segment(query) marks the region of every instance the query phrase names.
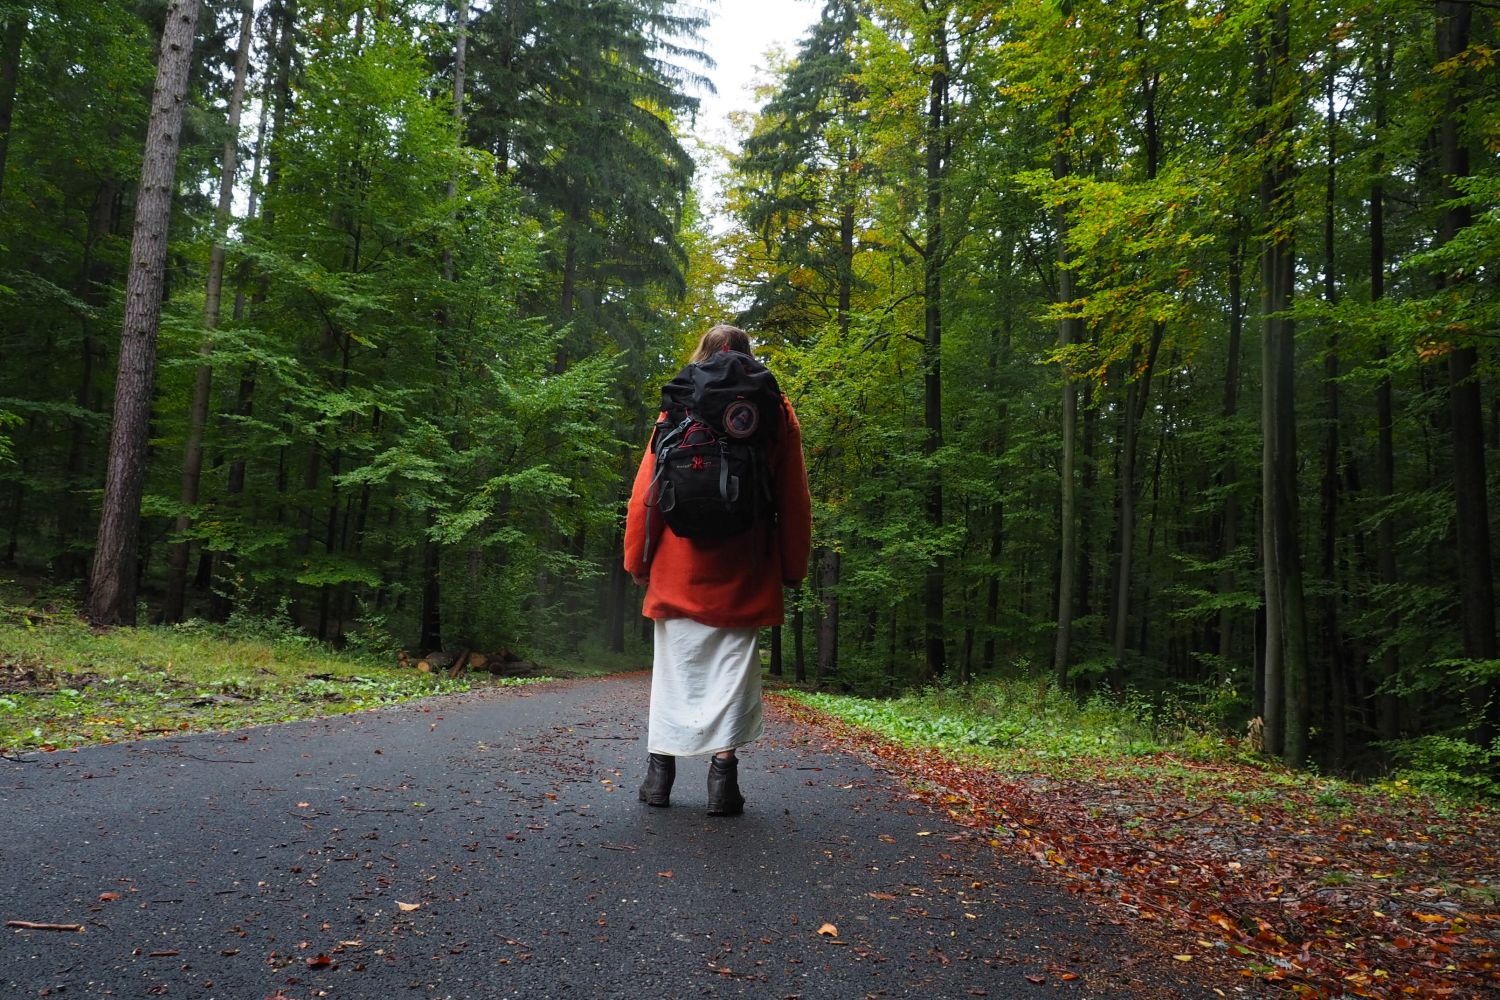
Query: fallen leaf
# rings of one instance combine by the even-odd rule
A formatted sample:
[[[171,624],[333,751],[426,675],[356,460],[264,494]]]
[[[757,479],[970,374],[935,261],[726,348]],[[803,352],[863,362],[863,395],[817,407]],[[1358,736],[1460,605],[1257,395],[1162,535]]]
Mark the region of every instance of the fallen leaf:
[[[866,894],[871,898],[882,900],[895,900],[898,898],[895,894],[886,892],[875,892],[873,891]]]
[[[1039,974],[1028,974],[1024,978],[1031,983],[1040,985],[1046,983],[1046,976]]]
[[[833,923],[824,923],[817,932],[820,935],[824,935],[837,938],[838,934],[838,929]]]
[[[309,808],[311,805],[307,802],[298,802],[295,808]]]
[[[1177,954],[1173,956],[1175,960],[1182,962],[1189,962],[1193,960],[1195,956],[1188,954]]]
[[[668,870],[655,873],[658,877],[667,878],[673,878],[673,871]]]
[[[306,959],[306,964],[309,969],[317,969],[326,968],[332,965],[332,960],[328,955],[320,953],[317,956]]]
[[[411,912],[419,909],[421,904],[415,903],[408,903],[398,901],[397,906],[401,912]]]
[[[98,900],[101,902],[109,902],[116,901],[122,898],[121,893],[110,891],[99,893]]]

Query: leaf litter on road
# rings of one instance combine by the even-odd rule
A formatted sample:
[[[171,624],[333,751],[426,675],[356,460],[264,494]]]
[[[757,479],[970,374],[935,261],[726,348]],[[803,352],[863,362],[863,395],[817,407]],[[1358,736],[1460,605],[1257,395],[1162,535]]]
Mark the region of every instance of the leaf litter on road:
[[[1486,808],[1453,809],[1416,794],[1397,796],[1362,789],[1331,798],[1312,782],[1290,783],[1276,773],[1233,761],[1188,760],[1168,753],[1145,755],[1123,769],[1118,758],[1072,759],[1056,773],[1007,773],[978,760],[896,743],[816,709],[772,696],[790,716],[824,730],[838,743],[888,761],[918,784],[918,795],[995,848],[1024,857],[1062,878],[1067,888],[1098,901],[1147,936],[1162,939],[1163,951],[1179,962],[1215,964],[1297,997],[1478,996],[1500,992],[1500,817]]]

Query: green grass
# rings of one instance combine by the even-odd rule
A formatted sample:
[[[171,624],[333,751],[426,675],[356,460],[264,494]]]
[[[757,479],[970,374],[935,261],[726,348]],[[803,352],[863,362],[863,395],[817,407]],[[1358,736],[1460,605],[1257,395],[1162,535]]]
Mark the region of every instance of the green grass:
[[[465,691],[474,686],[525,683],[529,681],[474,676],[452,679],[395,667],[390,660],[337,653],[270,620],[242,620],[225,629],[196,621],[173,627],[121,628],[94,632],[66,607],[41,611],[9,604],[15,593],[7,588],[0,595],[0,748],[11,750],[58,748],[190,730],[218,730],[357,711],[430,695]]]
[[[1192,727],[1190,713],[1133,701],[1121,703],[1095,697],[1081,704],[1052,687],[1027,681],[988,681],[963,689],[929,689],[892,699],[869,699],[850,696],[788,691],[790,698],[873,730],[896,742],[972,754],[1015,770],[1049,770],[1077,757],[1117,757],[1172,752],[1194,758],[1220,758],[1234,752],[1224,740]]]
[[[1475,803],[1495,800],[1444,787],[1405,770],[1368,784],[1320,774],[1313,769],[1293,770],[1198,721],[1199,714],[1188,706],[1131,696],[1121,700],[1097,696],[1080,704],[1070,696],[1035,680],[982,681],[965,689],[932,688],[885,700],[786,689],[784,696],[868,730],[898,745],[932,749],[973,759],[999,772],[1068,780],[1126,782],[1163,794],[1208,795],[1250,810],[1288,804],[1293,792],[1300,809],[1326,819],[1355,815],[1372,804],[1416,798],[1435,815],[1458,815]],[[1226,783],[1225,772],[1233,768],[1243,784]]]

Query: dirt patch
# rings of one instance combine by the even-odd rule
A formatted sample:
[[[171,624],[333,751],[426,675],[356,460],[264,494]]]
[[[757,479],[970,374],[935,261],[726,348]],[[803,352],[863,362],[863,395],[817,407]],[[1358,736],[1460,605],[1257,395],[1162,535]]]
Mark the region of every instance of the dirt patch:
[[[0,694],[42,694],[54,692],[62,688],[84,689],[101,679],[101,675],[89,673],[70,673],[53,669],[40,660],[32,657],[0,654]]]
[[[0,657],[0,694],[30,693],[57,689],[57,674],[40,661],[25,657]]]

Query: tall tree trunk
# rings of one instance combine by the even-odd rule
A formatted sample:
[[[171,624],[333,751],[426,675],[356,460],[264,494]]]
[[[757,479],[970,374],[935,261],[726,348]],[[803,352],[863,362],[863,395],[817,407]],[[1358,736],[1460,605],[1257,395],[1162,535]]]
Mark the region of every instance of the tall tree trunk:
[[[267,143],[268,121],[273,139],[282,133],[290,107],[292,54],[296,15],[295,0],[276,0],[269,22],[268,47],[272,53],[271,70],[263,91],[250,177],[246,219],[262,218],[262,230],[268,233],[274,228],[275,210],[268,202],[261,212],[262,194],[268,196],[278,188],[281,169],[280,156],[273,154]],[[256,385],[256,367],[248,362],[241,370],[235,413],[243,419],[253,414]],[[236,452],[230,463],[225,493],[233,505],[243,493],[247,475],[247,460],[243,452]],[[215,588],[210,602],[215,619],[224,619],[230,612],[231,597]],[[244,287],[237,289],[234,305],[234,317],[237,322],[243,318],[246,306]],[[250,301],[252,306],[264,302],[268,294],[268,281],[262,276]],[[225,553],[216,574],[222,577],[231,576],[235,553]],[[263,187],[260,178],[263,158],[266,162],[266,179]]]
[[[837,587],[839,583],[841,560],[838,552],[830,547],[823,547],[818,554],[817,567],[820,595],[822,599],[823,611],[818,620],[816,636],[817,657],[815,681],[820,687],[836,676],[838,668],[839,615],[840,611]]]
[[[87,616],[94,625],[134,624],[140,507],[146,471],[149,422],[171,210],[175,191],[177,155],[199,6],[198,0],[173,0],[166,17],[148,128],[125,295],[125,308],[106,481],[87,604]]]
[[[794,679],[799,683],[805,683],[807,679],[804,640],[805,615],[800,598],[794,608],[792,625],[793,633],[793,655]]]
[[[831,544],[821,548],[817,556],[819,588],[822,610],[817,626],[816,641],[817,654],[816,683],[824,685],[837,674],[839,667],[839,633],[840,609],[839,584],[842,564],[840,554]],[[847,336],[850,328],[854,282],[855,234],[856,208],[850,170],[843,170],[839,191],[840,199],[839,253],[837,267],[837,304],[836,318],[841,335]],[[843,147],[844,164],[850,163],[855,157],[852,140]],[[829,448],[828,460],[837,463],[842,450],[836,442]]]
[[[1232,237],[1228,277],[1230,304],[1229,340],[1225,372],[1222,410],[1228,436],[1230,423],[1237,417],[1240,386],[1244,315],[1243,276],[1243,228],[1237,224]],[[1235,455],[1231,444],[1219,476],[1219,487],[1228,490],[1221,515],[1222,519],[1218,557],[1224,565],[1219,574],[1218,585],[1220,595],[1226,595],[1237,589],[1234,574],[1226,562],[1238,546],[1239,499],[1231,487],[1239,481]],[[1224,680],[1233,652],[1233,630],[1234,620],[1232,609],[1225,607],[1219,611],[1218,632],[1219,680]]]
[[[210,402],[212,373],[213,333],[219,322],[226,253],[224,242],[229,222],[237,168],[241,112],[253,34],[254,0],[241,0],[241,25],[228,113],[228,129],[221,156],[221,174],[215,220],[215,233],[206,285],[204,313],[205,338],[200,350],[203,360],[196,369],[194,392],[189,417],[189,427],[184,449],[180,502],[184,510],[177,518],[174,531],[179,538],[168,557],[169,575],[162,616],[165,622],[178,622],[183,616],[191,543],[185,536],[191,528],[192,516],[188,511],[198,503],[203,456],[203,440]]]
[[[1325,713],[1329,764],[1336,770],[1342,767],[1346,752],[1346,653],[1340,621],[1341,609],[1337,551],[1342,477],[1341,464],[1341,419],[1339,341],[1336,323],[1331,322],[1324,358],[1324,418],[1323,471],[1320,487],[1322,523],[1321,558],[1326,590],[1322,602],[1323,643],[1325,648]],[[1337,107],[1335,102],[1338,61],[1336,50],[1329,53],[1324,94],[1326,106],[1326,152],[1323,259],[1324,299],[1331,312],[1338,300],[1336,261],[1337,218]]]
[[[1147,408],[1154,365],[1165,330],[1164,324],[1158,323],[1154,325],[1145,363],[1136,373],[1136,354],[1132,352],[1129,364],[1134,373],[1126,394],[1118,478],[1119,502],[1118,534],[1119,548],[1112,613],[1113,632],[1112,639],[1113,659],[1117,670],[1122,670],[1128,633],[1136,528],[1136,483],[1140,430]]]
[[[1296,85],[1295,69],[1290,62],[1290,7],[1285,2],[1276,9],[1265,46],[1266,93],[1269,99],[1268,150],[1261,186],[1266,231],[1263,261],[1267,420],[1264,430],[1269,459],[1266,474],[1268,542],[1265,548],[1268,608],[1267,662],[1275,649],[1280,651],[1279,699],[1266,672],[1267,729],[1270,733],[1273,707],[1279,702],[1278,729],[1281,756],[1290,767],[1305,762],[1310,723],[1309,662],[1298,523],[1297,450],[1295,416],[1295,329],[1290,315],[1295,284],[1292,207],[1295,166],[1289,89]]]
[[[29,26],[29,19],[25,13],[18,12],[9,16],[0,32],[0,195],[3,195],[3,186],[17,89],[22,48]]]
[[[982,655],[982,663],[985,670],[993,670],[996,665],[997,641],[996,633],[999,625],[1001,578],[1000,568],[1005,538],[1005,504],[1001,498],[990,509],[990,543],[988,557],[987,596],[985,610],[986,635]],[[995,387],[1001,354],[1009,363],[1012,335],[1012,316],[1008,309],[1001,326],[1001,339],[998,350],[992,349],[990,356],[990,385]],[[997,430],[995,446],[997,456],[1003,458],[1008,448],[1008,403],[1002,394],[997,404]]]
[[[1394,405],[1391,377],[1385,372],[1376,388],[1377,432],[1376,482],[1385,506],[1377,525],[1377,580],[1387,595],[1397,582],[1395,522],[1390,510],[1395,494]],[[1384,181],[1385,172],[1383,152],[1377,141],[1371,170],[1374,177],[1369,198],[1369,276],[1371,301],[1376,304],[1384,298],[1386,269]],[[1399,624],[1399,616],[1393,612],[1385,618],[1386,640],[1380,663],[1381,688],[1377,714],[1377,735],[1384,741],[1395,740],[1399,734],[1399,698],[1391,689],[1398,677],[1400,668],[1399,650],[1392,639]],[[1392,58],[1392,44],[1382,39],[1377,53],[1373,91],[1375,136],[1382,136],[1386,122],[1389,80]],[[1382,361],[1390,356],[1389,344],[1382,341],[1380,355]]]
[[[1115,598],[1112,613],[1114,629],[1112,638],[1113,656],[1116,671],[1123,671],[1130,612],[1136,526],[1136,477],[1140,427],[1145,415],[1157,353],[1164,334],[1164,324],[1158,322],[1153,325],[1150,345],[1144,367],[1135,371],[1136,351],[1131,354],[1131,370],[1124,375],[1128,381],[1119,481],[1119,548]],[[1147,181],[1154,181],[1159,171],[1160,136],[1156,113],[1156,99],[1160,78],[1159,73],[1150,72],[1141,83],[1145,118],[1145,172]],[[1144,19],[1137,22],[1138,37],[1144,37]]]
[[[1496,659],[1495,604],[1478,349],[1473,343],[1455,344],[1448,356],[1449,394],[1458,549],[1458,577],[1464,656],[1476,660]],[[1469,155],[1462,123],[1468,98],[1468,72],[1461,71],[1443,81],[1445,92],[1439,131],[1441,180],[1438,246],[1448,243],[1473,222],[1471,208],[1456,201],[1460,196],[1459,183],[1470,175]],[[1473,5],[1462,0],[1443,0],[1437,3],[1436,53],[1439,64],[1455,59],[1469,48]],[[1480,745],[1488,745],[1500,727],[1500,698],[1493,683],[1469,692],[1472,711],[1484,713],[1478,734]],[[1461,279],[1445,275],[1440,278],[1446,284]]]
[[[941,533],[944,521],[943,479],[935,459],[943,444],[942,398],[942,271],[947,257],[943,223],[943,194],[947,138],[945,125],[948,89],[946,25],[941,22],[931,30],[934,49],[926,127],[926,236],[924,260],[924,336],[922,352],[924,376],[925,424],[924,453],[929,463],[925,502],[927,522],[934,539]],[[944,611],[944,559],[935,555],[925,579],[925,674],[928,679],[940,678],[945,670]]]
[[[1075,443],[1078,418],[1078,394],[1067,360],[1063,364],[1063,392],[1061,421],[1062,450],[1060,475],[1059,560],[1057,603],[1057,627],[1052,668],[1054,679],[1059,688],[1066,686],[1069,679],[1074,607],[1075,574],[1078,558],[1077,485],[1075,471]],[[1069,230],[1068,207],[1064,203],[1056,208],[1054,221],[1057,265],[1057,301],[1061,304],[1072,302],[1077,296],[1075,270],[1070,266],[1066,244]],[[1060,115],[1056,150],[1052,159],[1053,178],[1060,180],[1071,175],[1071,161],[1065,144],[1071,128],[1069,109],[1065,106]],[[1081,319],[1069,315],[1058,322],[1058,345],[1065,350],[1082,340]]]

